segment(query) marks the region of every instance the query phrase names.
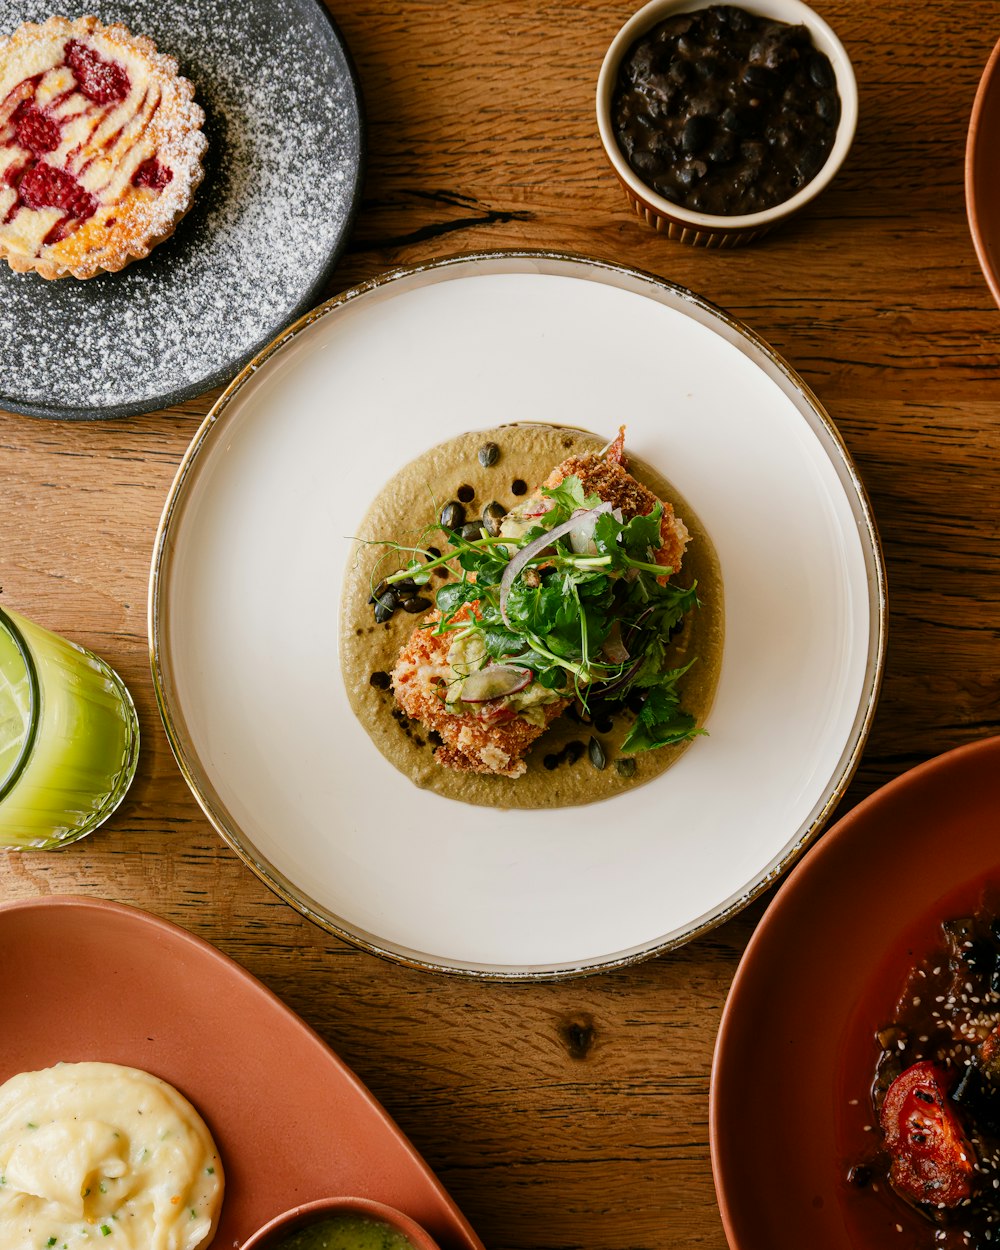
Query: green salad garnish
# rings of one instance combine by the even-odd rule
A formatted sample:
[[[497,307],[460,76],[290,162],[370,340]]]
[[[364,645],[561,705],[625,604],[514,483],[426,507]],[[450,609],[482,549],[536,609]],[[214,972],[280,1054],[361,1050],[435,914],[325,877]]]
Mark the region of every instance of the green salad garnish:
[[[686,614],[699,606],[695,585],[685,588],[658,581],[672,571],[652,561],[660,545],[661,505],[628,521],[595,495],[585,495],[579,478],[571,476],[513,510],[498,537],[479,529],[479,537],[469,537],[469,526],[449,531],[437,525],[424,532],[422,543],[433,533],[443,533],[448,550],[385,543],[387,550],[409,556],[406,566],[386,577],[373,592],[374,601],[400,583],[426,587],[436,568],[457,563],[462,576],[439,587],[434,598],[442,619],[424,625],[436,635],[451,634],[456,641],[477,635],[483,666],[498,664],[530,672],[531,678],[558,696],[576,697],[588,713],[626,704],[636,712],[636,720],[620,749],[632,753],[680,742],[703,732],[680,704],[676,683],[691,665],[672,667],[670,645]]]

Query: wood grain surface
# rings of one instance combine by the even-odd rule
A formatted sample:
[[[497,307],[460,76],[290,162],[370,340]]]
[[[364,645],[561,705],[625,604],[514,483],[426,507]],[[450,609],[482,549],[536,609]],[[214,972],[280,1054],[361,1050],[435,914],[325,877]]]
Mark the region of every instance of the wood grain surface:
[[[862,104],[858,134],[846,166],[824,196],[793,222],[752,248],[712,254],[663,240],[632,217],[600,150],[592,108],[601,55],[632,6],[603,0],[331,0],[331,9],[355,59],[367,106],[367,181],[355,231],[329,288],[332,294],[394,265],[477,249],[526,246],[574,251],[648,270],[693,289],[751,325],[806,378],[837,423],[872,499],[888,567],[891,624],[883,693],[872,733],[842,811],[903,770],[946,749],[999,731],[1000,318],[975,261],[962,199],[965,138],[976,84],[1000,30],[1000,1],[818,0],[815,6],[840,34],[856,66]],[[115,423],[63,424],[0,413],[0,579],[4,602],[101,653],[121,672],[135,695],[144,743],[137,777],[126,802],[103,830],[65,853],[0,853],[0,896],[6,900],[58,893],[90,894],[142,906],[209,939],[255,974],[319,1031],[386,1106],[441,1178],[489,1247],[499,1250],[723,1250],[726,1244],[712,1186],[707,1129],[710,1064],[720,1013],[741,952],[767,900],[681,951],[613,974],[547,987],[473,984],[410,972],[345,946],[300,918],[248,872],[207,824],[172,759],[155,707],[147,657],[146,590],[154,530],[177,464],[215,395],[169,410]]]

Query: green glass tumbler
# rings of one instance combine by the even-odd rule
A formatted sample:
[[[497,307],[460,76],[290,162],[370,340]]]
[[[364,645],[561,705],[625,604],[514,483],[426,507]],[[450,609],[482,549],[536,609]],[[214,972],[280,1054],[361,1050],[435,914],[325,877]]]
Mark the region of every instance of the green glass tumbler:
[[[0,847],[23,849],[53,849],[74,841],[95,830],[120,805],[134,776],[139,752],[139,729],[132,698],[119,676],[98,656],[7,609],[0,609]]]

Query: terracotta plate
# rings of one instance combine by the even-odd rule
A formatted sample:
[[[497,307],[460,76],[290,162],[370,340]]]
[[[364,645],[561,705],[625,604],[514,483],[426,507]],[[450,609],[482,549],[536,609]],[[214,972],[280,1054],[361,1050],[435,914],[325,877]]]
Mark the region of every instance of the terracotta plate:
[[[313,1031],[251,975],[206,942],[159,918],[118,904],[62,896],[0,906],[0,948],[4,953],[4,992],[0,1004],[0,1080],[62,1061],[100,1060],[143,1068],[173,1084],[197,1106],[217,1140],[226,1173],[226,1196],[214,1248],[232,1250],[268,1219],[299,1203],[336,1194],[369,1197],[404,1211],[432,1233],[444,1250],[483,1250],[480,1241],[417,1153],[370,1094]]]
[[[1000,304],[1000,165],[995,158],[1000,145],[1000,41],[991,55],[981,78],[971,117],[966,150],[965,173],[965,188],[967,212],[974,245],[985,278],[995,301]]]
[[[874,1031],[888,1023],[909,967],[940,941],[940,922],[974,908],[985,886],[1000,883],[1000,736],[939,756],[890,783],[847,815],[788,878],[751,940],[733,984],[723,1018],[714,1061],[711,1112],[712,1160],[723,1219],[732,1250],[914,1250],[933,1246],[934,1228],[890,1194],[852,1187],[846,1179],[850,1167],[871,1153],[869,1093],[878,1052]]]

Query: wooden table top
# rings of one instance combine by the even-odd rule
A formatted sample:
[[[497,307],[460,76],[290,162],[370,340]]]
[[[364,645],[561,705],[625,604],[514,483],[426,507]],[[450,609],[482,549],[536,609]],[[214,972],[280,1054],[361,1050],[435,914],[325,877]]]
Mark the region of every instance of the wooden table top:
[[[1000,410],[1000,315],[977,268],[962,195],[965,136],[977,82],[1000,29],[999,0],[945,0],[929,7],[904,0],[815,0],[852,55],[860,87],[860,127],[846,166],[830,188],[798,219],[751,248],[713,254],[662,239],[632,217],[599,147],[593,113],[594,87],[603,51],[633,6],[586,0],[329,0],[357,67],[367,104],[367,178],[356,228],[329,288],[332,294],[395,265],[471,250],[532,247],[574,251],[644,269],[691,288],[750,324],[800,372],[831,413],[869,491],[884,546],[890,594],[889,646],[880,706],[860,767],[840,811],[923,759],[1000,730],[997,648]],[[373,1091],[428,1160],[488,1246],[501,1250],[725,1248],[709,1163],[708,1102],[712,1047],[729,984],[766,897],[731,922],[677,952],[621,971],[557,985],[494,985],[431,977],[378,960],[323,933],[270,893],[220,840],[201,813],[172,759],[155,706],[147,656],[146,593],[153,534],[175,469],[215,394],[130,420],[75,425],[0,413],[0,577],[4,602],[102,654],[122,673],[136,698],[144,745],[129,798],[103,830],[62,853],[0,854],[0,894],[5,900],[77,892],[141,906],[210,940],[261,979],[320,1033]]]

